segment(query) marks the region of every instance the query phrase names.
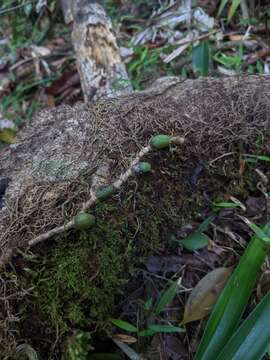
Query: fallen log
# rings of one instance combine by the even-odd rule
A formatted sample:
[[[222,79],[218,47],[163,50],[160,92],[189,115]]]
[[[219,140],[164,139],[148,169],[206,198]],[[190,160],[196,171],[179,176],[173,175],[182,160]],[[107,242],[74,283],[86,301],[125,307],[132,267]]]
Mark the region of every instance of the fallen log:
[[[74,107],[63,106],[43,111],[22,131],[15,144],[11,145],[0,154],[1,179],[10,179],[4,197],[5,205],[0,212],[0,239],[3,262],[12,250],[21,247],[28,247],[32,240],[45,233],[70,221],[90,195],[91,184],[94,179],[99,178],[98,185],[109,184],[116,180],[143,147],[148,145],[151,136],[162,133],[185,138],[185,144],[180,148],[173,149],[173,156],[177,156],[178,178],[183,196],[189,196],[191,189],[189,178],[192,171],[198,164],[204,163],[205,176],[209,176],[210,165],[216,158],[215,166],[223,165],[222,176],[230,178],[224,167],[234,164],[241,154],[254,152],[259,136],[263,139],[262,151],[269,151],[270,103],[270,77],[246,76],[234,78],[189,80],[184,81],[174,78],[156,84],[148,91],[118,98],[99,101],[89,105],[78,104]],[[166,151],[166,160],[175,163],[175,159]],[[157,160],[149,155],[154,167]],[[195,191],[202,192],[199,186]],[[181,206],[185,207],[184,200]]]

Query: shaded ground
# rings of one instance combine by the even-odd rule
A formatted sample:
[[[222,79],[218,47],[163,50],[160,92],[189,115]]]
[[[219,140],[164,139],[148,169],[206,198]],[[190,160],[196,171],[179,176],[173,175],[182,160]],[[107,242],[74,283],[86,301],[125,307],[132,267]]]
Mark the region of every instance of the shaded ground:
[[[187,88],[180,97],[173,97],[176,87],[153,97],[148,95],[115,103],[97,103],[89,106],[65,107],[45,112],[20,133],[21,148],[4,150],[0,155],[0,175],[16,177],[18,184],[11,183],[8,191],[11,198],[20,184],[23,190],[12,216],[1,217],[0,227],[10,225],[8,233],[0,232],[2,251],[20,244],[21,250],[0,274],[1,298],[0,324],[1,334],[0,357],[13,359],[15,346],[31,345],[41,358],[87,360],[90,351],[115,353],[116,359],[126,358],[111,338],[125,334],[134,335],[112,326],[110,317],[120,318],[145,329],[150,322],[179,326],[190,291],[202,277],[218,267],[236,265],[249,239],[250,232],[237,215],[243,215],[259,225],[269,217],[269,162],[245,157],[246,153],[256,155],[269,154],[269,88],[267,78],[262,78],[252,87],[252,80],[226,77],[244,73],[269,74],[269,16],[266,2],[261,1],[250,14],[257,22],[243,23],[240,9],[230,24],[224,24],[228,8],[217,18],[218,3],[214,1],[206,4],[202,0],[199,4],[216,22],[217,35],[210,36],[211,30],[197,34],[206,36],[212,48],[208,71],[213,76],[224,77],[224,82],[199,82],[194,93],[189,80],[177,88]],[[70,30],[63,25],[60,11],[55,1],[50,1],[38,17],[32,9],[28,18],[21,8],[20,19],[11,15],[2,22],[1,38],[8,40],[1,49],[0,78],[1,120],[11,120],[20,128],[36,109],[61,104],[71,104],[83,98],[70,41]],[[84,120],[79,126],[81,132],[70,136],[74,146],[74,158],[86,163],[92,174],[96,164],[91,154],[94,146],[97,155],[111,160],[108,181],[118,176],[138,150],[147,143],[153,134],[163,133],[186,136],[186,145],[155,153],[143,159],[150,161],[153,169],[150,174],[135,177],[111,200],[94,208],[98,225],[90,232],[72,232],[28,251],[23,247],[31,238],[70,219],[89,195],[91,179],[86,175],[67,183],[51,184],[39,167],[32,168],[31,156],[36,153],[40,164],[45,156],[53,158],[67,144],[59,142],[51,153],[46,152],[46,142],[55,137],[79,111]],[[154,40],[132,46],[129,42],[150,25],[158,23],[159,16],[150,19],[153,9],[159,9],[158,2],[122,2],[107,1],[106,6],[115,23],[120,44],[134,51],[125,60],[135,89],[145,88],[161,75],[181,75],[192,79],[198,75],[192,58],[201,41],[190,42],[185,51],[167,64],[162,60],[180,45],[170,43],[159,34]],[[139,338],[132,347],[147,359],[191,359],[203,331],[205,319],[185,325],[186,333],[157,335]],[[176,242],[190,234],[210,215],[216,216],[205,232],[210,238],[207,247],[191,252]],[[153,307],[173,279],[181,281],[177,295],[160,315],[154,314]],[[265,263],[260,280],[249,304],[248,313],[269,288],[269,268]],[[191,31],[185,23],[173,29],[183,31],[183,39]],[[30,173],[29,183],[23,182],[25,169]],[[230,203],[225,209],[217,208],[214,203]],[[98,129],[98,141],[90,142]],[[14,139],[12,135],[4,140],[8,143]],[[12,36],[7,28],[12,23]],[[250,36],[245,39],[250,24]],[[25,157],[22,168],[22,153]],[[158,93],[163,90],[157,85]]]
[[[112,334],[111,317],[122,318],[143,328],[150,321],[166,324],[179,325],[190,289],[209,271],[221,266],[234,265],[243,251],[249,236],[247,228],[236,215],[243,214],[256,223],[262,223],[268,212],[268,188],[267,177],[269,170],[267,162],[255,158],[253,164],[244,154],[261,155],[269,152],[269,81],[267,77],[246,77],[227,81],[215,80],[199,80],[195,83],[188,81],[171,87],[160,95],[146,94],[115,101],[103,101],[90,106],[78,105],[76,109],[66,107],[64,112],[60,108],[42,113],[22,135],[21,147],[24,151],[7,149],[1,154],[4,174],[13,178],[6,194],[12,200],[14,181],[22,181],[24,172],[30,164],[27,182],[16,202],[16,210],[10,218],[2,209],[1,226],[10,230],[2,240],[5,245],[22,246],[35,235],[58,224],[72,217],[89,193],[91,178],[82,176],[71,182],[57,184],[30,174],[32,154],[45,153],[52,143],[62,144],[60,140],[77,142],[76,133],[67,139],[57,131],[68,126],[66,119],[80,119],[86,139],[97,137],[94,144],[98,158],[112,161],[107,181],[116,178],[153,134],[162,133],[186,136],[186,145],[148,154],[144,159],[153,164],[151,173],[132,178],[112,200],[100,204],[92,209],[97,219],[97,225],[89,232],[70,232],[59,238],[34,248],[30,253],[20,252],[2,275],[7,285],[3,293],[4,312],[2,313],[3,347],[12,346],[14,340],[29,344],[45,359],[50,355],[56,359],[68,348],[67,342],[82,346],[81,355],[91,345],[96,347],[95,351],[102,351],[102,343],[108,344],[107,352],[116,349],[110,341],[104,339]],[[186,326],[186,333],[178,335],[161,335],[139,339],[136,349],[150,359],[160,355],[160,347],[165,355],[172,353],[171,358],[189,358],[196,347],[203,328],[196,323]],[[218,214],[207,232],[211,239],[207,248],[191,253],[184,250],[174,241],[181,239],[191,232],[210,215]],[[142,311],[149,296],[155,301],[171,279],[183,278],[178,295],[170,306],[160,315],[153,315],[150,309]],[[239,210],[227,209],[217,212],[214,203],[223,201],[236,205],[233,196],[243,203]],[[83,141],[82,160],[93,164],[92,142]],[[25,166],[11,167],[24,154]],[[60,129],[49,125],[56,122]],[[24,301],[17,302],[18,294]],[[75,334],[82,334],[79,341]],[[51,136],[55,131],[59,137]],[[197,106],[199,98],[201,106]]]

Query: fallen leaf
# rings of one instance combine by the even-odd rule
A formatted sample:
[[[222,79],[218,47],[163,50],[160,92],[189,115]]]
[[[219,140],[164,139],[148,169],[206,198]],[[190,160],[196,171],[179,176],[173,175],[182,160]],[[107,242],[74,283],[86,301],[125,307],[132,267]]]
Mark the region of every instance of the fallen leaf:
[[[15,132],[13,129],[9,129],[7,128],[0,131],[0,141],[5,142],[3,143],[11,144],[15,142],[16,133]]]
[[[244,36],[243,34],[232,34],[234,35],[230,35],[229,38],[231,41],[242,41]]]
[[[184,315],[181,325],[197,320],[201,319],[208,315],[216,302],[230,275],[232,271],[232,268],[226,268],[222,267],[214,270],[209,273],[201,279],[192,291],[189,297],[185,306]]]
[[[122,341],[120,342],[128,343],[130,344],[135,343],[137,342],[137,338],[134,337],[129,335],[123,334],[115,334],[111,337],[115,340]]]

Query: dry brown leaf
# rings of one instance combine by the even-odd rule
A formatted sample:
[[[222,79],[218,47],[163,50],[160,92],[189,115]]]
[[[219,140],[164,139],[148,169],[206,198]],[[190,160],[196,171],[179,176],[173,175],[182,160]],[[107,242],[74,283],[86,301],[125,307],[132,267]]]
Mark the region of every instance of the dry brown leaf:
[[[0,130],[0,141],[1,141],[5,143],[10,144],[15,143],[16,139],[16,134],[14,130],[12,129],[4,128],[6,129]]]
[[[130,344],[138,342],[136,341],[138,340],[134,337],[129,335],[123,334],[115,334],[111,337],[115,340],[120,341],[124,343],[128,343]]]
[[[234,35],[230,35],[229,38],[231,41],[239,41],[243,40],[244,35],[242,34],[232,34]]]
[[[215,303],[224,286],[230,275],[232,271],[232,268],[226,268],[222,267],[214,270],[209,273],[201,279],[192,291],[187,301],[185,308],[184,315],[181,325],[197,320],[201,319],[208,315]]]

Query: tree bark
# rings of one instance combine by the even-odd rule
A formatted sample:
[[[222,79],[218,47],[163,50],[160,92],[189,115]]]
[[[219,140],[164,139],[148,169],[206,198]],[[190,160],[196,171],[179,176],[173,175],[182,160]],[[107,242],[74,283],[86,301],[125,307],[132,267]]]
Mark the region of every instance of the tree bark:
[[[81,80],[82,89],[84,94],[84,99],[86,103],[96,99],[126,95],[131,93],[132,89],[125,66],[122,62],[118,45],[113,30],[111,22],[102,6],[97,3],[86,0],[62,0],[61,4],[66,23],[73,23],[72,39],[77,61],[77,65]]]

